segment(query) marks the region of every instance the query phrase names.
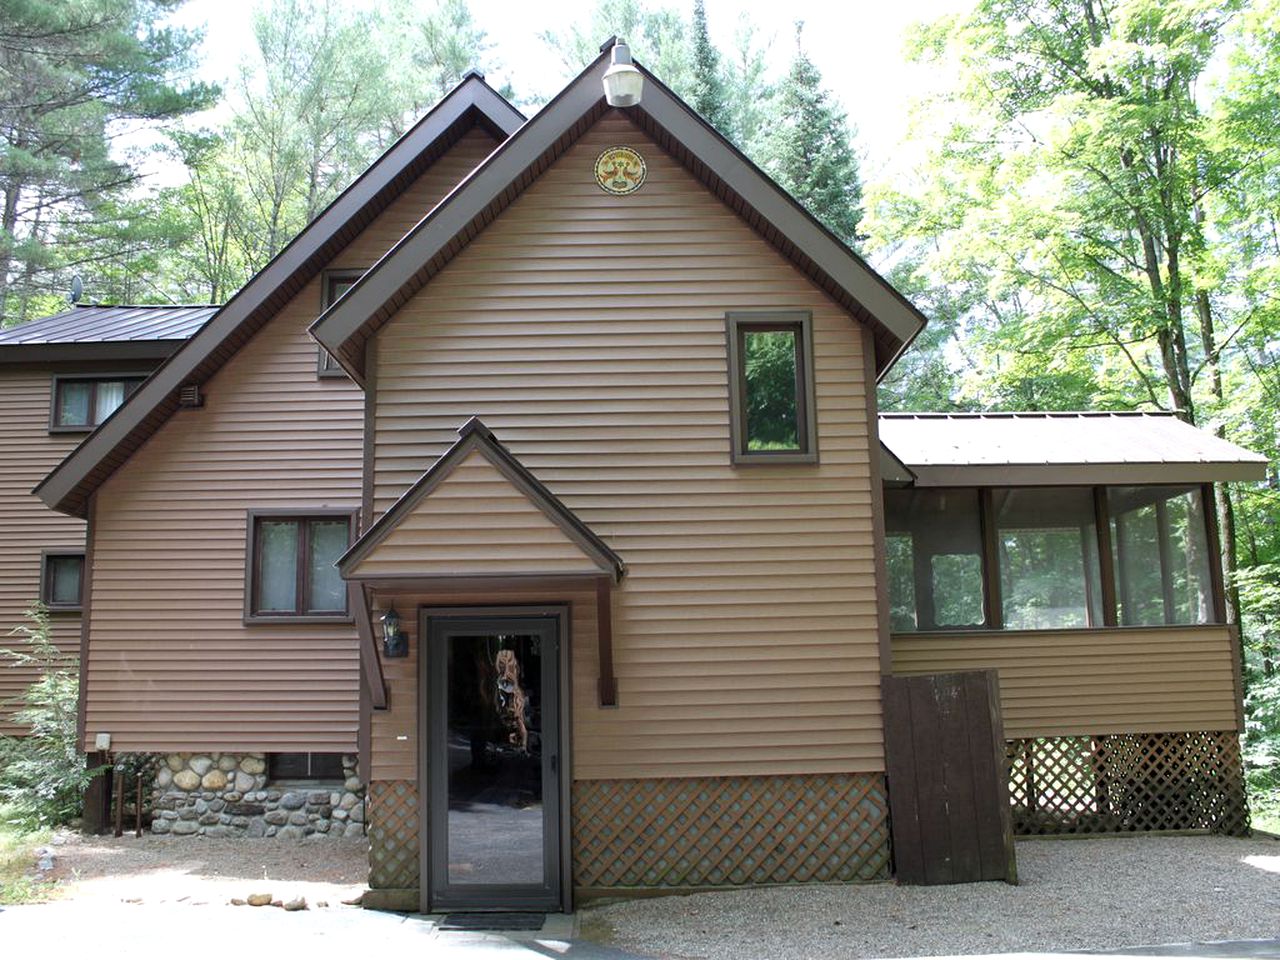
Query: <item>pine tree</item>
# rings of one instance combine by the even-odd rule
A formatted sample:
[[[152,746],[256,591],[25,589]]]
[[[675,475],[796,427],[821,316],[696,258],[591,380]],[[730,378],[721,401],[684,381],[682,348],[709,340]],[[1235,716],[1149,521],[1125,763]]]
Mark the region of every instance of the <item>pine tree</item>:
[[[690,95],[690,104],[701,116],[722,133],[730,135],[730,117],[719,52],[710,41],[707,23],[704,0],[695,0],[693,12],[693,74]]]
[[[775,100],[774,125],[764,144],[765,167],[778,182],[815,216],[846,243],[856,245],[862,238],[858,228],[863,216],[862,189],[858,159],[852,145],[852,134],[846,115],[823,86],[821,74],[800,45],[801,25],[797,25],[797,52],[787,76],[780,86]]]

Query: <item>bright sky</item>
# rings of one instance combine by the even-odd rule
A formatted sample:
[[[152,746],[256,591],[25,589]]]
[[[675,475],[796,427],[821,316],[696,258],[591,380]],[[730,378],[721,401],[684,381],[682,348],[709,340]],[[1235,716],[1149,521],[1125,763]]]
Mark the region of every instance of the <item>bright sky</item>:
[[[805,47],[858,129],[857,146],[866,158],[865,178],[872,179],[889,164],[906,129],[906,113],[913,97],[946,84],[947,78],[931,76],[928,71],[903,61],[905,33],[912,24],[969,8],[973,0],[739,0],[705,0],[710,32],[719,48],[730,51],[740,15],[748,14],[769,46],[770,73],[781,75],[793,53],[794,21],[803,20]],[[491,57],[502,65],[488,74],[496,87],[508,78],[519,95],[553,95],[564,82],[560,61],[537,37],[543,30],[561,31],[573,23],[586,23],[599,0],[470,0],[471,12],[493,46]],[[185,26],[205,26],[204,78],[224,83],[233,76],[253,40],[249,22],[254,0],[189,0],[178,20]],[[692,0],[668,0],[668,5],[692,10]],[[652,0],[649,6],[662,6],[662,0]]]

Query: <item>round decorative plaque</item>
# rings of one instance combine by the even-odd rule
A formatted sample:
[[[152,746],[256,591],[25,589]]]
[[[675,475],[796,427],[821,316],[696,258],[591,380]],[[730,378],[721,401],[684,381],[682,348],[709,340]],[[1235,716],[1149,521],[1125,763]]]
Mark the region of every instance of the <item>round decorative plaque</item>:
[[[608,193],[616,195],[626,195],[636,192],[645,182],[647,170],[643,157],[634,149],[624,146],[614,146],[606,149],[598,157],[595,164],[595,175],[598,185]]]

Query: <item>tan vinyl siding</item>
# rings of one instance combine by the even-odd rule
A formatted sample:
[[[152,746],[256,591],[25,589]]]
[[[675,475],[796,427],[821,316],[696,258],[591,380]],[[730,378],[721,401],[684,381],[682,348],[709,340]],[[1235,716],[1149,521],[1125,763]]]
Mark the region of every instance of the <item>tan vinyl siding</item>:
[[[478,451],[473,451],[400,522],[353,571],[353,577],[470,576],[526,573],[530,571],[557,575],[599,572],[591,558]]]
[[[1237,728],[1231,637],[1228,626],[1216,626],[1034,632],[962,632],[893,636],[893,672],[915,674],[996,668],[999,674],[1005,733],[1010,737],[1056,736],[1177,731],[1232,730]]]
[[[13,628],[25,623],[25,611],[40,597],[41,551],[48,548],[84,549],[85,523],[51,511],[30,491],[82,438],[83,434],[48,433],[53,369],[0,368],[0,647],[17,647],[20,639],[9,635]],[[16,706],[5,703],[23,693],[37,675],[32,669],[11,667],[7,661],[0,661],[0,734],[17,734],[23,730],[9,719]],[[51,635],[60,648],[72,653],[78,650],[80,638],[80,613],[60,612],[51,614]]]
[[[385,511],[446,449],[467,417],[478,415],[512,453],[622,557],[629,572],[615,592],[615,662],[621,706],[603,711],[595,706],[594,654],[575,642],[575,775],[582,778],[878,771],[883,770],[868,440],[861,332],[857,324],[668,156],[616,112],[605,116],[382,329],[376,353],[376,507]],[[744,310],[809,310],[814,324],[819,465],[730,466],[725,312]],[[598,152],[613,144],[635,145],[645,154],[649,179],[636,195],[612,198],[595,185],[592,170]]]
[[[198,750],[355,751],[358,725],[358,660],[355,631],[351,624],[243,624],[248,509],[357,508],[361,491],[363,419],[361,391],[344,379],[317,379],[317,346],[305,330],[320,312],[321,284],[317,276],[204,385],[205,407],[179,411],[98,490],[93,603],[89,647],[86,737],[110,731],[116,750]],[[486,150],[483,138],[470,138],[428,171],[373,225],[387,236],[420,218]],[[335,267],[367,266],[382,250],[363,235],[330,264]]]

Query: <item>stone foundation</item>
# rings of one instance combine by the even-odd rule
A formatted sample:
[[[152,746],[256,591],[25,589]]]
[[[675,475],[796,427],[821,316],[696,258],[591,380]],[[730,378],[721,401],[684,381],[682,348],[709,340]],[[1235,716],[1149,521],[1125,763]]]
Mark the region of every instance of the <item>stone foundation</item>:
[[[364,834],[365,788],[358,776],[356,756],[343,756],[344,784],[268,784],[264,754],[169,754],[159,766],[153,797],[152,833],[172,835],[271,837],[298,839],[315,834],[342,837],[356,837]]]

